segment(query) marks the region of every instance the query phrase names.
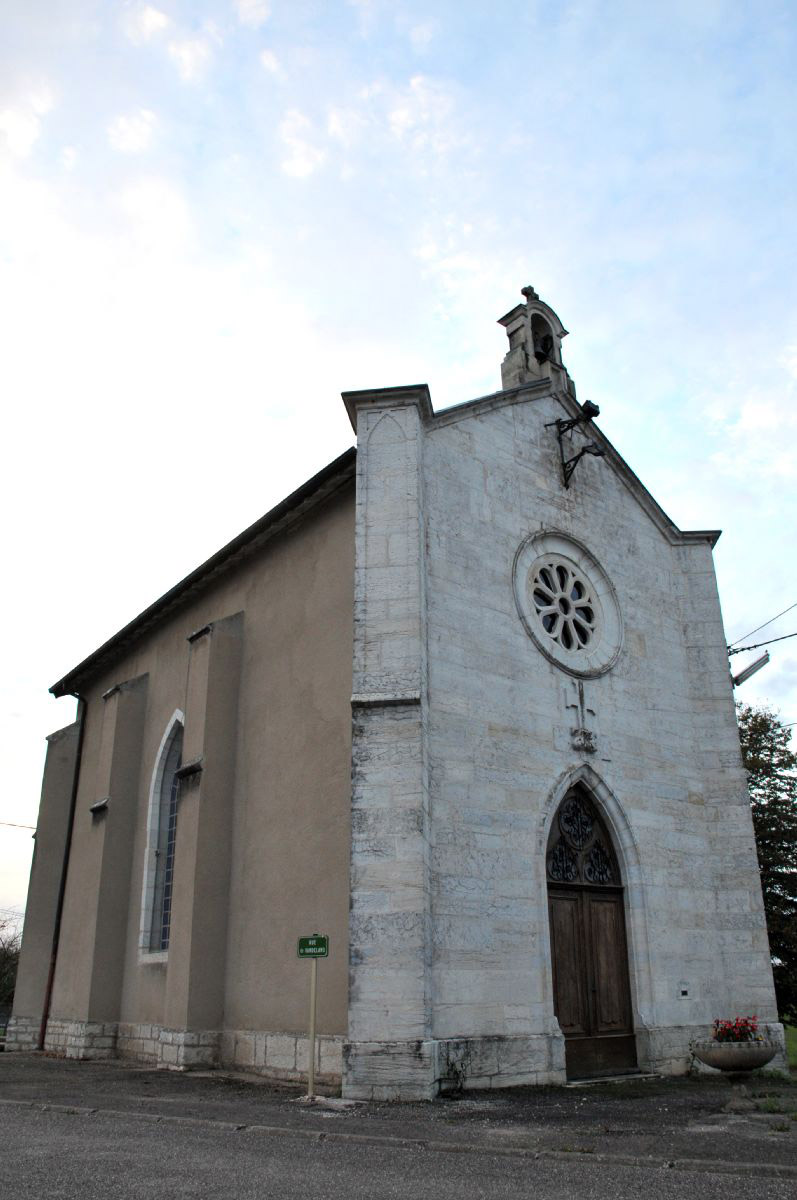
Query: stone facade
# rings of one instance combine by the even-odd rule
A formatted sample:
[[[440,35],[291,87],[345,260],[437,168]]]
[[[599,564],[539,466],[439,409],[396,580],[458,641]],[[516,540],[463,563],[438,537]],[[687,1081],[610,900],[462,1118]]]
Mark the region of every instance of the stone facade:
[[[314,929],[332,932],[331,958],[323,965],[316,1072],[351,1097],[418,1099],[450,1089],[562,1082],[569,1045],[557,1020],[546,855],[560,804],[577,787],[601,815],[622,887],[632,1040],[640,1069],[686,1071],[691,1040],[704,1037],[715,1017],[755,1012],[780,1040],[753,836],[712,558],[717,532],[678,530],[579,405],[560,355],[564,326],[530,288],[522,303],[501,319],[510,340],[499,393],[435,414],[425,386],[348,393],[343,397],[357,437],[356,469],[351,451],[234,543],[57,686],[86,695],[87,712],[61,939],[45,1048],[74,1057],[122,1056],[174,1069],[223,1066],[297,1081],[307,1069],[306,966],[295,961],[295,938]],[[31,1047],[38,1036],[78,735],[77,724],[51,740],[10,1049]],[[169,953],[152,950],[158,762],[170,727],[185,722],[183,757],[192,774],[180,787]]]
[[[502,393],[433,416],[425,388],[346,395],[358,438],[350,1016],[344,1087],[348,1096],[429,1098],[454,1074],[466,1087],[563,1080],[563,1040],[553,1006],[545,853],[553,813],[570,787],[579,782],[598,804],[612,833],[624,885],[634,1029],[641,1068],[683,1072],[690,1061],[689,1045],[721,1013],[755,1012],[779,1034],[745,776],[742,768],[711,549],[718,533],[678,531],[583,412],[560,359],[561,323],[533,294],[503,321],[511,335]],[[565,553],[595,589],[603,627],[579,656],[549,638],[521,592],[536,553]],[[542,316],[553,336],[548,356],[538,362],[531,350],[534,322]],[[565,488],[562,466],[591,442]],[[571,423],[559,444],[557,421]]]

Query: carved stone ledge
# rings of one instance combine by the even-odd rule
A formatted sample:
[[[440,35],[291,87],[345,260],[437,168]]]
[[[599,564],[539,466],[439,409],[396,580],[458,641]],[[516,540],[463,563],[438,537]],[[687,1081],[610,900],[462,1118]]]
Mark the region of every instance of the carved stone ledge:
[[[421,701],[420,691],[400,694],[359,693],[351,695],[351,708],[400,706],[405,705],[419,705]]]

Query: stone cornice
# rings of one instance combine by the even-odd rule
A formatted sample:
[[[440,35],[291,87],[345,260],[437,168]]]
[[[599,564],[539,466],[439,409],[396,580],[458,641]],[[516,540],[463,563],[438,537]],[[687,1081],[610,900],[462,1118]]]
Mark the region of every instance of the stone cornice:
[[[418,384],[385,388],[343,392],[342,398],[353,429],[357,433],[357,415],[359,410],[367,407],[375,409],[393,409],[398,407],[411,406],[418,407],[422,421],[427,422],[434,418],[428,384]]]

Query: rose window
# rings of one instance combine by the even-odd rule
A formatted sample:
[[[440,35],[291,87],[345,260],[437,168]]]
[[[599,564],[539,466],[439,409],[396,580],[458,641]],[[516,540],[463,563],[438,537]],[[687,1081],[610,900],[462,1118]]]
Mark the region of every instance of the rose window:
[[[512,581],[515,603],[523,626],[538,650],[552,663],[569,674],[583,678],[592,678],[602,675],[613,667],[621,653],[623,642],[623,622],[615,589],[602,566],[585,546],[569,535],[557,530],[540,530],[526,535],[516,551],[512,571]]]
[[[596,628],[596,608],[589,583],[574,568],[574,564],[557,556],[545,559],[535,572],[530,590],[537,613],[546,633],[567,651],[575,651],[588,646],[594,637]]]

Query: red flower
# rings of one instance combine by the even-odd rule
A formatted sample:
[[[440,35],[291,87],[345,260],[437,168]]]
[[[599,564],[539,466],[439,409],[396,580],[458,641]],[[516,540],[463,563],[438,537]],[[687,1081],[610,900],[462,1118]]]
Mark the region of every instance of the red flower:
[[[714,1019],[714,1039],[723,1042],[742,1042],[759,1040],[758,1027],[758,1019],[755,1015],[751,1017],[737,1017],[733,1020]]]

